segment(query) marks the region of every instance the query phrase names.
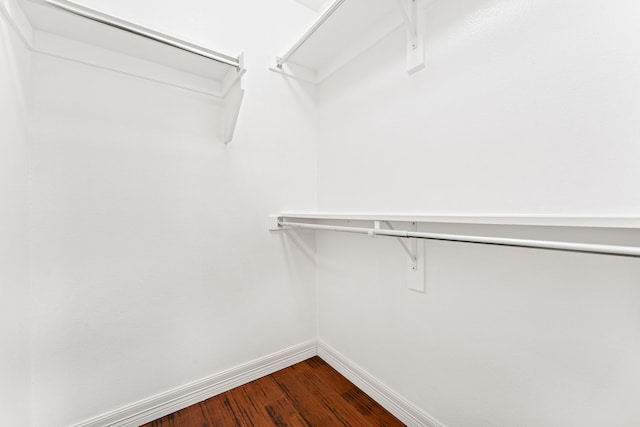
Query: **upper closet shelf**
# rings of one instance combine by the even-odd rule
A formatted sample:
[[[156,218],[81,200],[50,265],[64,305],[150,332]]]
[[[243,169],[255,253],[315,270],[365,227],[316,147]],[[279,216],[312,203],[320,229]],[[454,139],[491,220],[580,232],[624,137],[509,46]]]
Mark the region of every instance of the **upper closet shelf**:
[[[424,52],[424,25],[425,7],[431,0],[335,0],[320,16],[308,30],[284,53],[271,59],[270,69],[280,73],[314,83],[320,83],[354,58],[358,56],[390,33],[401,27],[405,28],[407,43],[407,68],[410,74],[424,68],[425,61]]]
[[[318,221],[333,220],[356,221],[375,221],[414,222],[428,224],[440,223],[449,224],[484,225],[562,227],[601,228],[617,228],[640,229],[640,217],[621,216],[613,217],[563,216],[546,216],[542,215],[534,216],[521,215],[517,216],[489,216],[443,215],[394,214],[340,213],[292,212],[286,212],[278,215],[272,215],[271,219],[278,217],[290,219],[301,219]]]
[[[224,113],[224,127],[221,133],[225,142],[229,142],[232,138],[244,91],[241,85],[241,79],[245,71],[243,55],[235,56],[224,54],[177,38],[65,0],[0,0],[3,10],[28,46],[34,51],[131,75],[208,95],[220,100]]]

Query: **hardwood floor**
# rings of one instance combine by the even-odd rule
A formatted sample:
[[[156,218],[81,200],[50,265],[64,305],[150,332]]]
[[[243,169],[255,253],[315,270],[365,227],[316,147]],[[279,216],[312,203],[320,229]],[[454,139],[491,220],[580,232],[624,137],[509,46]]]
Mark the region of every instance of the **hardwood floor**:
[[[189,407],[147,424],[142,427],[244,427],[248,426],[307,427],[317,427],[347,426],[356,427],[379,426],[391,427],[405,425],[317,356],[305,361]]]

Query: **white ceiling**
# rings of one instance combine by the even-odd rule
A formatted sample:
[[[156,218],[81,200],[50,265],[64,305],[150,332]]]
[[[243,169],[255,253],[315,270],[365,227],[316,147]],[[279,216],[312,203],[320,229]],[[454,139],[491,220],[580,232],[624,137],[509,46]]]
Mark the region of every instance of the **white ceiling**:
[[[315,11],[320,11],[325,9],[327,5],[333,1],[331,0],[294,0],[297,2],[305,6],[310,8]]]

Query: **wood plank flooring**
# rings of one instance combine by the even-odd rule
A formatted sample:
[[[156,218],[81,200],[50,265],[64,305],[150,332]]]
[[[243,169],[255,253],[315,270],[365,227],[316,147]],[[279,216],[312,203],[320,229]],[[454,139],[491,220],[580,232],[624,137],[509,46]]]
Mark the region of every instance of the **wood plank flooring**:
[[[290,367],[199,403],[142,426],[147,427],[279,427],[325,427],[340,426],[363,427],[380,426],[388,427],[405,426],[401,422],[378,404],[362,391],[317,356]]]

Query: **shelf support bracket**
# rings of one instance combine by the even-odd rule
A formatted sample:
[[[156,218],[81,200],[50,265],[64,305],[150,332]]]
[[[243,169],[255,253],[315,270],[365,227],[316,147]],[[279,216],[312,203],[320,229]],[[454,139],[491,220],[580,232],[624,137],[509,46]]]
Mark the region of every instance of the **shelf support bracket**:
[[[231,143],[234,135],[245,91],[242,82],[242,78],[246,71],[244,53],[239,56],[238,61],[239,65],[237,69],[229,70],[222,83],[223,105],[224,116],[223,139],[225,144]]]
[[[409,239],[409,244],[402,238],[398,237],[397,240],[403,248],[409,257],[410,262],[412,271],[416,271],[417,267],[417,244],[416,239]],[[395,230],[391,223],[388,221],[384,221],[384,222],[388,229]],[[380,221],[374,221],[374,229],[380,229]],[[415,227],[415,221],[413,224]]]
[[[424,248],[425,242],[423,241],[418,242],[418,239],[414,238],[409,238],[407,239],[398,237],[397,239],[409,257],[408,282],[408,288],[414,291],[424,293],[425,291],[425,269],[426,265]],[[387,228],[394,231],[393,225],[388,221],[383,221]],[[374,221],[374,229],[381,229],[381,221]],[[411,222],[411,231],[417,231],[417,222]]]
[[[422,13],[422,4],[425,0],[395,0],[402,15],[405,25],[407,37],[407,69],[409,74],[413,74],[425,67],[425,56],[424,41],[425,37],[424,24],[424,13]],[[409,3],[408,7],[404,4]]]

